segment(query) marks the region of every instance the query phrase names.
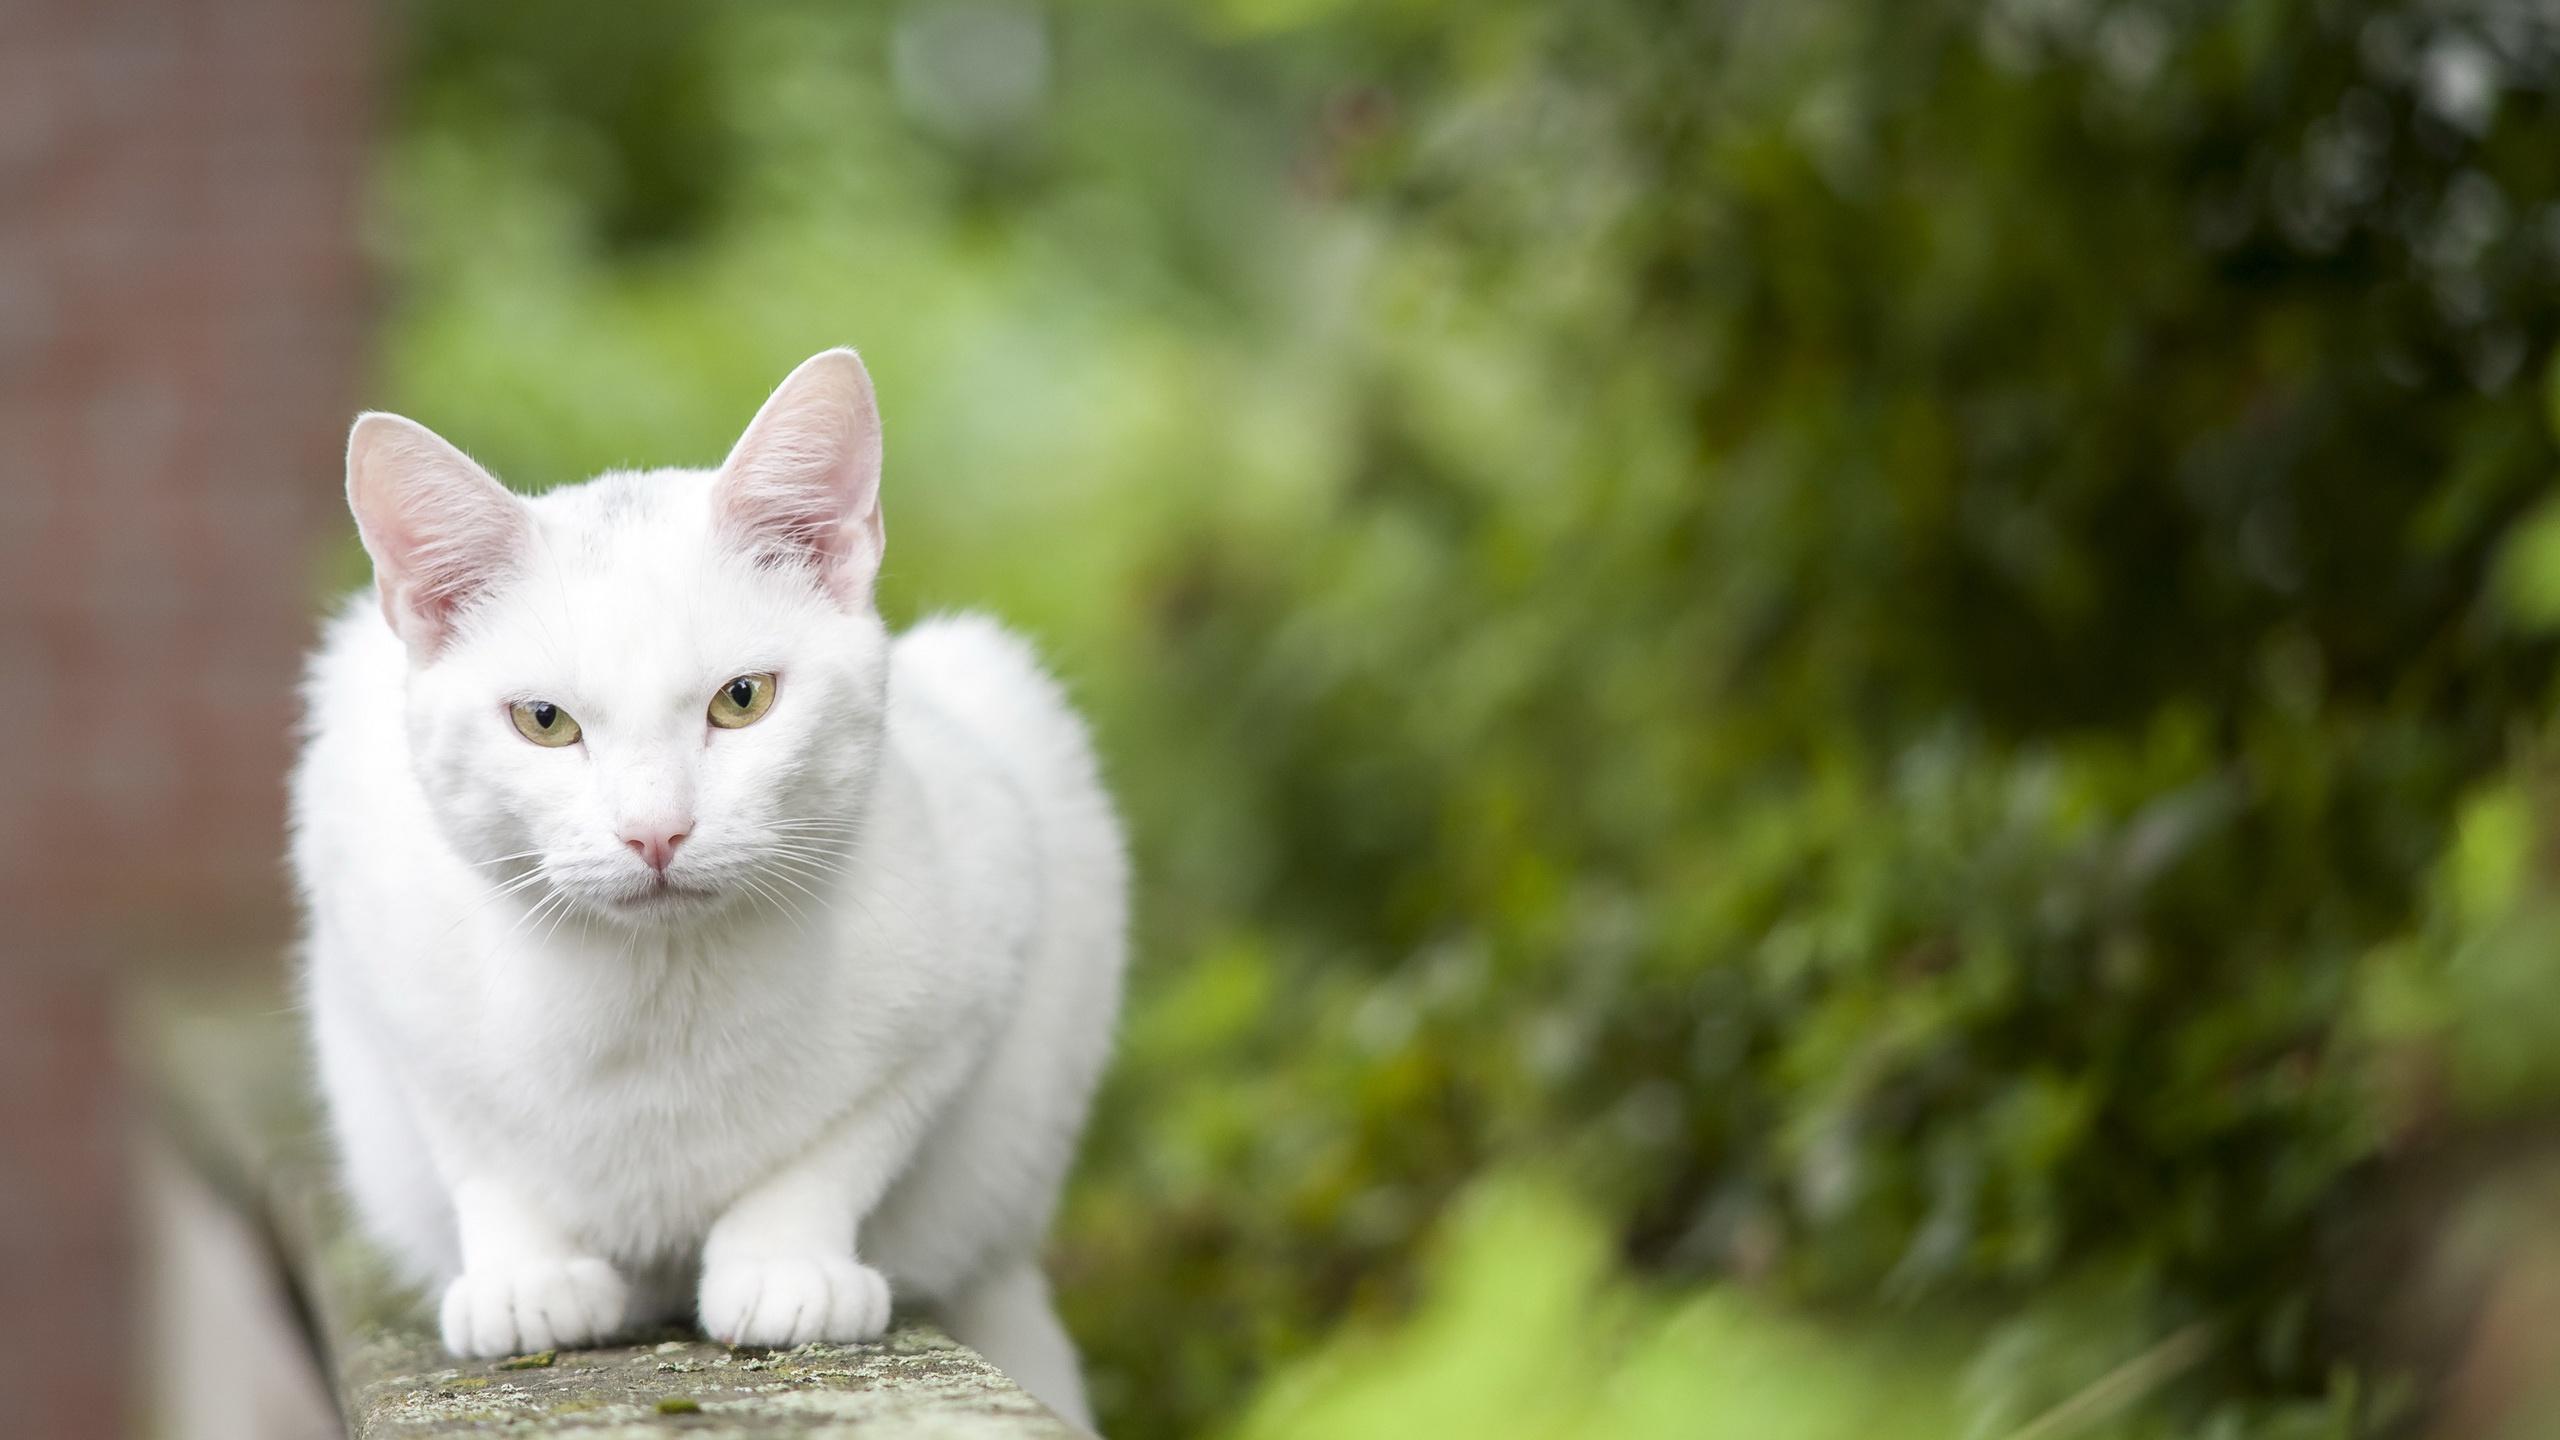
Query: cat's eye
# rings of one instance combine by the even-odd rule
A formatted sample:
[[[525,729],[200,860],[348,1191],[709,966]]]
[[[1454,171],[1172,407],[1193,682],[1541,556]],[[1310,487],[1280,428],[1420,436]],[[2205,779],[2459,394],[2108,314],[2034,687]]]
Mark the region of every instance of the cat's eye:
[[[726,682],[715,692],[708,707],[708,721],[716,727],[736,729],[753,724],[769,711],[775,698],[776,682],[772,673],[756,672],[737,676]]]
[[[510,708],[511,717],[516,728],[525,738],[538,745],[557,748],[578,743],[582,733],[577,721],[559,706],[551,702],[539,700],[513,703]]]

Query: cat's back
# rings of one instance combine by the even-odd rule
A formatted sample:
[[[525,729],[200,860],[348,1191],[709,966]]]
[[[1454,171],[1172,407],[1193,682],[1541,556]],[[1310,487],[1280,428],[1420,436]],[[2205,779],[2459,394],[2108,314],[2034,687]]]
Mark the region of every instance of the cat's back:
[[[381,615],[371,587],[347,595],[323,625],[319,642],[308,659],[303,684],[306,741],[323,744],[328,738],[352,733],[350,728],[387,709],[389,719],[396,723],[408,660],[401,644]]]
[[[324,919],[330,898],[373,869],[410,865],[436,850],[432,821],[410,765],[404,713],[407,655],[382,617],[371,589],[351,595],[327,623],[307,666],[303,687],[302,745],[291,783],[292,861],[315,919]]]
[[[1024,640],[981,615],[929,619],[900,637],[892,650],[889,716],[893,745],[938,756],[947,770],[985,775],[1008,796],[998,829],[960,826],[955,849],[1028,856],[1029,872],[1004,867],[999,886],[973,896],[982,907],[1024,912],[1016,986],[983,1068],[936,1124],[934,1137],[864,1232],[891,1273],[927,1294],[948,1294],[996,1249],[1040,1233],[1082,1127],[1090,1096],[1108,1056],[1126,955],[1128,872],[1120,826],[1102,785],[1084,724]],[[989,1194],[987,1176],[1043,1177]]]
[[[889,720],[893,744],[910,754],[939,754],[947,770],[974,769],[1012,797],[1010,821],[989,814],[988,826],[1011,832],[1000,837],[965,821],[955,828],[1001,850],[1022,849],[1037,873],[1027,876],[1042,951],[1075,951],[1070,966],[1117,974],[1125,918],[1127,871],[1121,827],[1103,785],[1085,726],[1057,681],[1047,673],[1025,640],[983,615],[965,613],[928,618],[899,637],[891,651]]]
[[[1041,665],[1028,642],[985,615],[966,613],[927,618],[898,637],[891,654],[891,727],[911,735],[926,732],[979,749],[1040,810],[1065,806],[1085,813],[1078,818],[1116,830],[1101,789],[1086,729],[1060,686]]]

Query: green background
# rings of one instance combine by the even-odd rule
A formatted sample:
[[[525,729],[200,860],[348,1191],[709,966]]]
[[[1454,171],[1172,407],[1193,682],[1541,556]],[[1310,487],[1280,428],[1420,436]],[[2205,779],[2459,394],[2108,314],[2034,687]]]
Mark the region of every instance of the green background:
[[[2401,1182],[2539,1122],[2560,1087],[2545,818],[2560,543],[2543,375],[2560,322],[2560,23],[2523,4],[2096,0],[918,1],[408,0],[372,226],[390,285],[374,393],[535,489],[618,465],[713,464],[771,384],[814,350],[854,343],[877,375],[888,427],[886,612],[984,607],[1033,635],[1093,718],[1140,862],[1138,952],[1120,1053],[1053,1242],[1052,1269],[1111,1435],[1945,1435],[2398,1433],[2430,1404],[2426,1363],[2373,1322],[2397,1271],[2357,1235],[2440,1221]]]

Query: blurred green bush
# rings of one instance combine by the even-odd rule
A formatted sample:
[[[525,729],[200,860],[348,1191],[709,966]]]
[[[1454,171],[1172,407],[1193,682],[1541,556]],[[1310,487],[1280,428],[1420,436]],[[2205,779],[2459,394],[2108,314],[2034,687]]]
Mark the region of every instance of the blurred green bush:
[[[1410,1326],[1383,1335],[1354,1330],[1271,1388],[1239,1433],[1245,1440],[1385,1440],[1420,1435],[1465,1435],[1486,1440],[1664,1440],[1729,1436],[1736,1440],[1954,1440],[1963,1406],[1960,1387],[1947,1383],[1949,1347],[1912,1339],[1864,1345],[1770,1312],[1731,1292],[1707,1293],[1667,1306],[1610,1282],[1602,1228],[1548,1188],[1508,1179],[1491,1182],[1457,1210],[1427,1300]],[[1941,1361],[1934,1374],[1915,1362],[1920,1355]]]
[[[772,381],[815,348],[852,341],[876,368],[890,425],[888,609],[987,606],[1037,634],[1096,718],[1141,856],[1140,959],[1120,1061],[1059,1231],[1055,1266],[1112,1434],[1138,1440],[1230,1425],[1267,1369],[1405,1312],[1428,1226],[1477,1175],[1530,1161],[1569,1187],[1448,1263],[1577,1296],[1602,1245],[1652,1276],[1740,1285],[1614,1332],[1644,1395],[1691,1335],[1753,1334],[1848,1409],[1906,1382],[1881,1313],[1991,1365],[2029,1334],[2077,1334],[2082,1380],[2188,1334],[2214,1342],[2146,1393],[2145,1427],[2346,1432],[2389,1418],[2335,1292],[2336,1238],[2429,1137],[2540,1112],[2560,1090],[2545,799],[2560,531],[2539,371],[2560,327],[2560,18],[2505,0],[1594,0],[1571,6],[1315,0],[925,0],[881,8],[784,0],[410,0],[376,223],[392,283],[378,391],[527,486],[625,463],[711,463]],[[1494,1378],[1518,1362],[1462,1298],[1421,1311],[1403,1379],[1339,1380],[1341,1415],[1414,1416],[1460,1355]],[[1361,1433],[1382,1423],[1264,1400],[1245,1434]],[[1517,1433],[1605,1433],[1567,1416]]]

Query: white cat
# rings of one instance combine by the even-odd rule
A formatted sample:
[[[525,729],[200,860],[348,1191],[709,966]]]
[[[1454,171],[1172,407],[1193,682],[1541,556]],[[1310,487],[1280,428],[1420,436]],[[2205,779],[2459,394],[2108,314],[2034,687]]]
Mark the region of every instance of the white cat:
[[[1125,868],[1120,834],[1079,722],[1021,642],[982,618],[931,620],[892,641],[871,601],[882,550],[879,423],[869,377],[850,350],[815,356],[780,385],[719,470],[622,473],[522,500],[421,425],[378,413],[355,422],[347,488],[377,582],[332,622],[307,679],[307,741],[293,782],[293,859],[307,911],[307,997],[327,1111],[357,1215],[421,1282],[442,1285],[442,1337],[455,1353],[488,1356],[577,1344],[690,1309],[710,1336],[751,1346],[872,1338],[885,1328],[894,1286],[1068,1418],[1091,1428],[1075,1358],[1035,1258],[1110,1041],[1124,956]]]

